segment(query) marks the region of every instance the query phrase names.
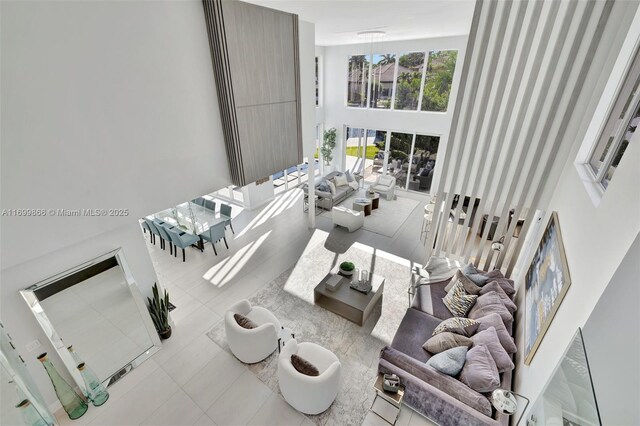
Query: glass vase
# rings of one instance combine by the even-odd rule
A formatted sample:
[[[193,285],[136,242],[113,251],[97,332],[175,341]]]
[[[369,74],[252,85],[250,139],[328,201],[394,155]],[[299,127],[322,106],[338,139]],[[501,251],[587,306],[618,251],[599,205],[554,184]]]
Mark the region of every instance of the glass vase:
[[[71,345],[67,347],[67,349],[73,358],[74,360],[74,365],[76,365],[76,366],[83,362],[83,361],[79,356],[75,350],[72,345]]]
[[[48,359],[46,352],[38,357],[46,371],[53,385],[55,392],[63,407],[72,421],[79,418],[88,410],[88,405],[59,374],[52,363]]]
[[[47,422],[38,412],[28,399],[24,399],[15,407],[20,410],[21,416],[27,426],[50,426]]]
[[[77,367],[81,374],[86,385],[89,399],[95,407],[99,406],[105,403],[109,399],[109,394],[106,388],[91,369],[84,363],[80,363]]]

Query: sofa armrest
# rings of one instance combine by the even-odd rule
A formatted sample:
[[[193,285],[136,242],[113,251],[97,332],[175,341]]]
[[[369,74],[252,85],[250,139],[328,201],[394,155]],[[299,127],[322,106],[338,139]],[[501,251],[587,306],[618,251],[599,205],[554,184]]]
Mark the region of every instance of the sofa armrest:
[[[332,196],[330,192],[326,192],[316,189],[315,193],[318,197],[323,198],[332,198]]]
[[[390,365],[397,367],[397,370],[392,368],[393,372],[402,377],[402,372],[406,373],[422,381],[425,385],[433,387],[455,399],[457,403],[461,403],[475,410],[480,414],[485,416],[487,420],[491,420],[492,411],[491,404],[487,397],[471,389],[463,383],[452,377],[443,374],[428,366],[424,363],[418,361],[410,357],[405,354],[390,347],[385,347],[381,352],[379,367],[389,368]]]

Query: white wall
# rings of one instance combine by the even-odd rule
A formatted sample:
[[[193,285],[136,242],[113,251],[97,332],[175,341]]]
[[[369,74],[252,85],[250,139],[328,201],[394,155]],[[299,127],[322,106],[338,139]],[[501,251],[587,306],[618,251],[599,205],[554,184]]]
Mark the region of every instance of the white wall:
[[[195,1],[173,2],[1,2],[1,205],[2,209],[33,208],[129,208],[128,217],[2,217],[0,315],[49,404],[54,400],[53,390],[35,356],[47,350],[55,363],[60,364],[45,336],[18,293],[19,289],[115,248],[122,247],[142,292],[146,292],[156,279],[137,221],[140,217],[230,184],[202,3]],[[34,353],[28,353],[24,345],[37,338],[44,345]]]
[[[614,176],[599,205],[594,206],[574,165],[574,161],[580,149],[583,137],[607,78],[605,73],[597,78],[588,79],[582,94],[589,105],[584,116],[575,118],[587,124],[577,128],[577,132],[567,134],[566,138],[571,148],[558,179],[552,180],[548,207],[542,223],[546,224],[552,211],[558,213],[572,284],[529,366],[523,364],[524,353],[518,353],[516,369],[516,389],[533,400],[537,398],[577,328],[584,325],[606,287],[640,230],[640,192],[637,187],[640,180],[640,135],[635,134]],[[517,316],[517,326],[516,335],[519,348],[523,348],[524,309],[519,309]],[[595,63],[595,72],[610,69],[613,63]],[[621,26],[619,19],[612,19],[608,25],[612,31]],[[522,286],[518,292],[518,306],[524,306],[524,292]],[[544,226],[530,240],[537,245]],[[612,43],[603,42],[599,50],[611,50]],[[620,46],[620,38],[613,33],[608,35],[618,40],[615,45]],[[612,17],[624,10],[613,8]],[[595,57],[601,60],[603,56],[597,53]],[[637,333],[629,338],[638,339]],[[611,55],[615,61],[616,52]]]
[[[640,236],[637,236],[596,305],[583,328],[583,336],[601,418],[604,425],[640,425],[640,385],[638,381],[640,374],[640,340],[638,329],[640,322],[640,312],[637,305],[640,298],[640,288],[637,281],[640,276]]]
[[[375,42],[372,53],[370,43],[338,46],[328,46],[323,48],[324,91],[323,114],[325,129],[335,127],[338,131],[338,144],[334,158],[338,168],[344,169],[344,138],[343,125],[363,128],[411,132],[440,136],[439,152],[444,152],[448,138],[466,48],[467,36],[437,38],[392,42]],[[350,108],[346,106],[347,79],[348,73],[348,57],[352,55],[395,53],[397,58],[403,53],[416,52],[428,52],[434,50],[458,50],[458,55],[447,113]],[[440,169],[437,161],[435,173],[437,181]]]

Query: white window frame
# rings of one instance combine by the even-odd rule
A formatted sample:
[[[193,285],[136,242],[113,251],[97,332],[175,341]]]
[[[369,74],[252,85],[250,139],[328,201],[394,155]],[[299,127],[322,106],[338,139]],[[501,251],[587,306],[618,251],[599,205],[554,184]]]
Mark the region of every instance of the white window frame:
[[[601,144],[606,142],[611,135],[611,121],[615,116],[615,107],[620,106],[620,102],[626,102],[633,87],[633,82],[624,91],[628,78],[637,79],[640,62],[640,8],[635,15],[629,31],[610,74],[610,77],[597,106],[574,163],[578,174],[594,206],[598,206],[605,192],[602,179],[607,171],[622,140],[622,136],[629,123],[630,114],[634,114],[640,97],[637,92],[615,134],[615,138],[598,173],[594,173],[590,163],[593,155]]]

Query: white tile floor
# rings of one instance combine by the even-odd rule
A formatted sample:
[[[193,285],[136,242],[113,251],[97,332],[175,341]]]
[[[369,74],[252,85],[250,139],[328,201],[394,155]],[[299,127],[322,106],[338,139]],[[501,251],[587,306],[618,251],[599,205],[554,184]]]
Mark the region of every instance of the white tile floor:
[[[308,243],[326,236],[333,226],[330,220],[317,216],[317,230],[308,229],[308,217],[302,211],[302,190],[296,189],[283,194],[262,209],[250,212],[234,206],[234,235],[228,232],[229,251],[221,243],[216,246],[219,255],[215,257],[209,243],[203,253],[193,249],[187,250],[187,260],[184,264],[180,256],[175,258],[147,240],[149,250],[160,284],[168,290],[172,301],[178,307],[171,313],[174,324],[172,337],[164,342],[161,350],[110,388],[110,399],[101,407],[93,407],[79,420],[71,421],[61,412],[56,413],[61,426],[69,424],[114,425],[290,425],[313,424],[260,381],[241,363],[210,340],[205,334],[222,316],[228,307],[239,299],[247,298],[295,263]],[[345,243],[356,241],[422,263],[425,251],[420,242],[422,215],[422,202],[412,213],[397,234],[391,238],[364,230],[338,233]],[[430,421],[405,407],[398,418],[398,425],[431,425]],[[362,424],[371,425],[386,424],[378,417],[370,412]],[[426,201],[426,197],[413,193],[401,193],[405,196]]]

